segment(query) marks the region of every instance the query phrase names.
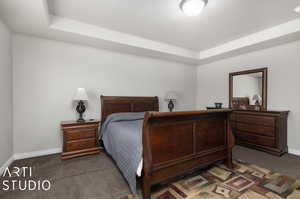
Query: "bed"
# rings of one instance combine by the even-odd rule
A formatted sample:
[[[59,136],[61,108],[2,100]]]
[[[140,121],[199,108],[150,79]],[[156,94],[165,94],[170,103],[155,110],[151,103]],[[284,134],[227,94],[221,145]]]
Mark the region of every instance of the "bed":
[[[143,199],[151,199],[151,186],[198,168],[207,166],[218,161],[225,161],[228,167],[232,169],[232,150],[234,143],[234,139],[230,125],[230,109],[180,112],[164,113],[159,112],[159,103],[157,97],[125,97],[101,96],[101,103],[102,109],[101,113],[102,123],[101,132],[105,135],[101,135],[106,150],[113,158],[128,182],[133,192],[135,187],[130,181],[134,178],[140,178],[142,182]]]

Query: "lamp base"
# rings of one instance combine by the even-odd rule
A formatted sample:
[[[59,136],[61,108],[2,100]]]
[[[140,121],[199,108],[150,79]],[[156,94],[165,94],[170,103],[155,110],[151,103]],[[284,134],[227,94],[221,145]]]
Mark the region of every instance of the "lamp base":
[[[172,112],[174,108],[174,105],[173,100],[169,100],[168,107],[169,111]]]
[[[76,121],[80,123],[80,122],[84,122],[86,121],[82,118],[80,118]]]
[[[77,122],[85,122],[85,120],[83,118],[83,113],[85,112],[86,108],[83,101],[80,100],[76,108],[76,109],[79,114],[79,120],[78,118]]]

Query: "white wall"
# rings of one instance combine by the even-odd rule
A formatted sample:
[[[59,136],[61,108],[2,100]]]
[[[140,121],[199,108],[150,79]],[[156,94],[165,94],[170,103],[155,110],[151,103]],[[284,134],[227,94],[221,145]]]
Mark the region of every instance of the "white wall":
[[[135,96],[160,96],[160,110],[167,111],[167,105],[163,98],[167,91],[174,90],[180,94],[177,106],[177,110],[181,110],[194,109],[196,105],[196,68],[191,66],[154,59],[123,54],[81,46],[30,37],[22,35],[14,35],[13,40],[13,65],[14,121],[14,147],[15,153],[19,153],[50,149],[55,148],[61,148],[62,140],[60,129],[60,121],[65,120],[71,120],[75,119],[75,111],[71,101],[76,91],[77,87],[86,87],[90,99],[87,113],[88,117],[96,118],[100,118],[100,103],[99,98],[100,94],[106,95]]]
[[[223,60],[198,67],[197,78],[197,108],[203,108],[208,105],[212,105],[215,101],[220,101],[228,105],[229,85],[229,73],[244,70],[263,67],[268,67],[268,108],[275,110],[291,110],[288,121],[288,148],[300,151],[300,81],[299,77],[300,71],[300,62],[299,58],[300,46],[300,42],[292,43],[272,48],[247,54],[232,58]]]
[[[12,67],[11,62],[12,58],[11,51],[11,34],[7,26],[0,21],[0,94],[1,92],[0,101],[0,107],[1,105],[0,112],[0,167],[2,167],[7,160],[11,157],[13,153],[12,132]]]

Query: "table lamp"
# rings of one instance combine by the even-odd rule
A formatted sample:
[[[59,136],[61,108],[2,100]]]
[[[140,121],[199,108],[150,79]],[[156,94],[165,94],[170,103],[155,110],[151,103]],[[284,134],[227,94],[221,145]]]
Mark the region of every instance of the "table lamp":
[[[170,112],[172,112],[174,108],[174,102],[176,101],[177,97],[176,93],[174,91],[170,91],[168,92],[167,93],[165,99],[165,100],[169,102],[168,104],[168,108]]]
[[[256,101],[255,102],[255,105],[262,105],[260,103],[262,99],[260,95],[259,94],[255,94],[255,96],[254,94],[252,100]]]
[[[78,88],[75,96],[73,100],[77,102],[78,102],[78,106],[77,104],[76,110],[79,114],[79,120],[78,118],[77,122],[85,122],[85,120],[83,118],[83,113],[85,112],[86,108],[84,102],[84,101],[88,101],[88,97],[85,89],[83,88]]]

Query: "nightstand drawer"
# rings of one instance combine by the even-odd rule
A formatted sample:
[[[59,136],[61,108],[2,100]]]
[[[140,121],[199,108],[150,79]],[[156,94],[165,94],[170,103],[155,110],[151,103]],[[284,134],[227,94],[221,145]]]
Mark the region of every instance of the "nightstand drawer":
[[[80,150],[96,147],[96,139],[94,138],[86,138],[88,139],[75,140],[71,141],[67,141],[66,144],[65,149],[66,147],[66,152],[68,152],[76,150]]]
[[[96,135],[97,129],[93,128],[77,128],[79,129],[69,130],[65,131],[65,137],[67,141],[74,140],[90,138],[96,138]]]

